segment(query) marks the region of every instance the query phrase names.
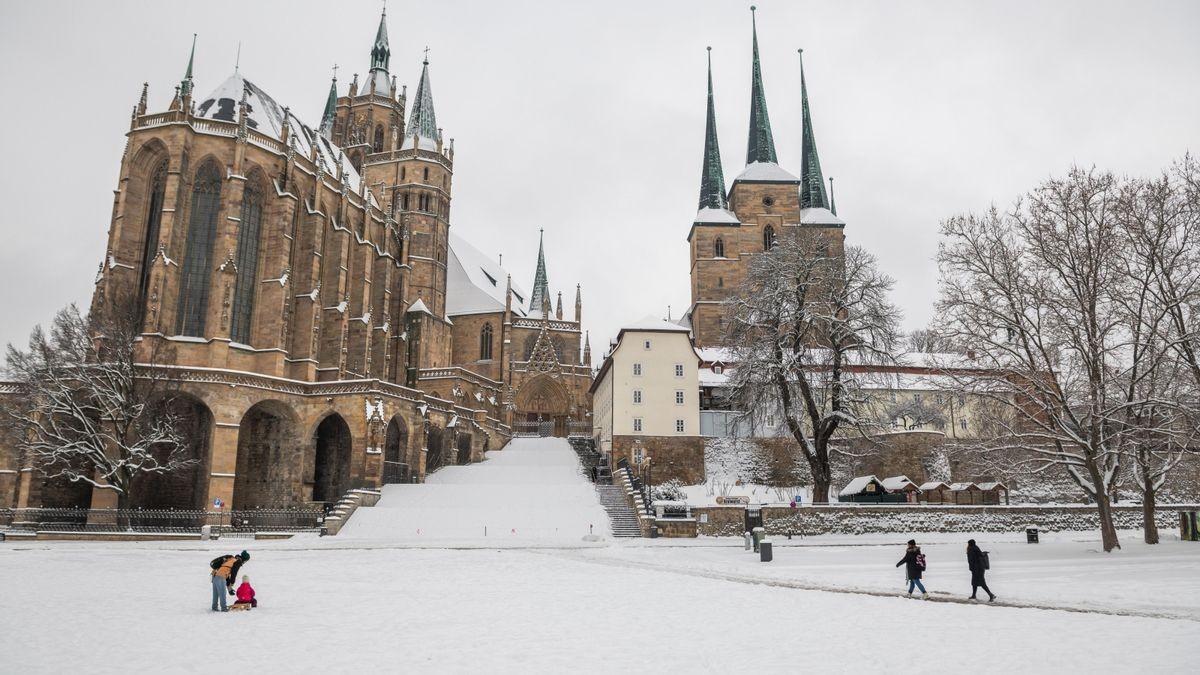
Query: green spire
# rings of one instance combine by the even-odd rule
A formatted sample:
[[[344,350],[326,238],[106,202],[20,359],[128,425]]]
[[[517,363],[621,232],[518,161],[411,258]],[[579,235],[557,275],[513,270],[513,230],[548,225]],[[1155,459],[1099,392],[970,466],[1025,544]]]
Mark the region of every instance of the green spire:
[[[336,76],[336,65],[335,67],[335,73],[332,79],[319,129],[320,133],[328,140],[332,140],[332,132],[336,114],[337,97]]]
[[[711,65],[711,47],[708,47],[708,79],[707,112],[702,178],[700,191],[699,208],[726,209],[727,205],[726,193],[718,143],[715,120],[715,113]]]
[[[800,49],[801,71],[802,123],[802,135],[801,180],[800,190],[801,208],[830,208],[831,203],[827,198],[813,131],[805,81],[802,56],[803,49]]]
[[[194,56],[197,34],[193,33],[193,42],[185,75],[180,85],[180,92],[181,96],[188,96],[192,92],[193,86],[193,76]]]
[[[753,46],[752,75],[752,94],[747,157],[747,164],[758,162],[777,162],[776,153],[766,105],[764,88],[762,82],[756,27],[755,14],[756,7],[752,6]]]
[[[388,70],[390,54],[386,24],[386,5],[382,14],[374,44],[371,53],[371,70],[382,70],[386,72]]]
[[[416,136],[436,141],[438,137],[437,122],[437,117],[433,112],[433,88],[429,86],[429,57],[426,56],[421,72],[421,81],[417,85],[417,98],[412,107],[412,112],[408,117],[408,128],[404,131],[408,138]]]
[[[542,313],[550,298],[546,269],[543,244],[544,230],[539,229],[539,247],[538,258],[533,288],[530,298],[529,310],[531,314],[535,312]]]

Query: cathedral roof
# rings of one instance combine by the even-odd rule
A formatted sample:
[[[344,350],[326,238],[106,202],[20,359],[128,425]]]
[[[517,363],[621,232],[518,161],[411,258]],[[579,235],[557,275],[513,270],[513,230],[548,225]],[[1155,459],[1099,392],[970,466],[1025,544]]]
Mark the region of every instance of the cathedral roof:
[[[535,274],[534,285],[529,306],[529,315],[541,317],[543,313],[543,303],[548,305],[550,296],[545,260],[542,234],[539,234],[539,243],[538,259]]]
[[[845,225],[845,221],[841,219],[828,209],[817,207],[802,208],[800,212],[800,223],[806,225]]]
[[[722,168],[716,127],[711,62],[711,47],[709,47],[708,66],[708,82],[706,123],[702,177],[699,199],[699,209],[724,210],[728,207]]]
[[[508,273],[499,264],[457,235],[451,232],[449,236],[449,251],[447,273],[446,313],[451,316],[470,314],[501,312],[505,311]],[[512,288],[514,297],[513,312],[515,316],[524,316],[521,306],[527,296],[514,282]]]
[[[777,157],[767,108],[761,72],[754,7],[752,5],[752,25],[753,39],[751,108],[747,154],[747,164],[758,163],[777,163]]]
[[[438,131],[432,98],[432,93],[429,75],[428,60],[424,61],[416,96],[412,107],[408,124],[405,131],[406,137],[401,149],[409,149],[413,147],[413,137],[417,135],[419,142],[419,149],[433,151],[437,150]]]
[[[782,168],[776,162],[754,162],[747,165],[743,172],[735,178],[735,182],[741,181],[758,182],[777,182],[800,183],[800,179]]]
[[[244,94],[247,102],[247,127],[282,142],[285,117],[292,131],[290,138],[295,145],[297,154],[310,156],[315,144],[318,157],[328,174],[336,176],[339,163],[352,192],[360,192],[360,176],[341,149],[323,137],[313,128],[300,121],[290,110],[286,110],[269,95],[239,72],[235,72],[212,92],[198,103],[196,110],[197,118],[233,123],[239,122],[239,104]],[[373,196],[367,193],[372,205],[379,207]]]
[[[801,171],[800,203],[802,208],[832,209],[832,201],[827,197],[812,125],[802,59],[802,50],[800,50],[801,60],[802,153]]]

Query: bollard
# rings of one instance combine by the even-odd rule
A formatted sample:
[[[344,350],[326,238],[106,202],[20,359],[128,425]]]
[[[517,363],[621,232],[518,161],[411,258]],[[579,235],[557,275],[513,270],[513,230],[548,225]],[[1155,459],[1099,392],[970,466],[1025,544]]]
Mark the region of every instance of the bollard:
[[[207,541],[211,539],[211,525],[205,524],[200,529],[200,541]]]
[[[772,541],[765,539],[759,543],[760,553],[760,562],[770,562],[773,560],[772,549]]]
[[[747,530],[744,534],[744,551],[752,551],[752,534]]]
[[[755,527],[752,531],[754,545],[753,550],[758,553],[760,549],[760,543],[765,537],[765,529],[762,527]]]

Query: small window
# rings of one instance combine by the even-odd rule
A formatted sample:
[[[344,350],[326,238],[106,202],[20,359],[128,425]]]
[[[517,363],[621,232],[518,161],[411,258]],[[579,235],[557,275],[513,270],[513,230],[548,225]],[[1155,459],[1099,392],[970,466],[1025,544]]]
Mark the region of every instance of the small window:
[[[963,419],[960,419],[959,424],[961,430],[967,430],[968,426],[968,422],[965,418],[961,418]]]
[[[642,425],[642,418],[636,416],[633,420],[633,432],[640,432],[643,430]]]
[[[959,405],[961,406],[965,406],[966,398],[965,400],[965,395],[959,395],[958,400]]]
[[[683,405],[685,396],[683,390],[677,390],[675,393],[675,401],[676,405]]]
[[[644,343],[644,349],[648,350],[651,349],[651,341],[649,340],[645,340]]]
[[[685,421],[682,419],[676,419],[676,433],[684,433],[685,429]]]
[[[714,243],[714,257],[719,258],[725,257],[725,250],[723,238],[717,237]]]
[[[642,390],[633,390],[633,404],[642,404]]]
[[[771,250],[776,244],[776,237],[774,229],[771,225],[767,225],[763,231],[763,246],[764,250]]]
[[[642,364],[638,363],[633,363],[633,376],[642,376]]]
[[[427,182],[429,179],[429,170],[426,166],[423,171],[423,180]]]
[[[767,418],[766,424],[769,429],[775,427],[775,416],[771,413]]]
[[[712,366],[712,373],[719,375],[723,373],[723,366],[717,364]]]
[[[915,404],[921,404],[922,399],[922,395],[919,393],[914,393],[913,396],[913,400]]]
[[[684,377],[684,368],[683,364],[675,364],[675,377]]]
[[[718,288],[723,288],[723,279],[722,277],[718,277]]]

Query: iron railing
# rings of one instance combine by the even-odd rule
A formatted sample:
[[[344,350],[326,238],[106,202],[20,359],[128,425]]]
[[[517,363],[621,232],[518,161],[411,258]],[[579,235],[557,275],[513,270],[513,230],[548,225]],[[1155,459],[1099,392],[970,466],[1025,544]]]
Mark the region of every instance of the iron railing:
[[[193,533],[208,525],[217,533],[252,533],[262,531],[319,531],[324,523],[324,509],[308,507],[213,511],[172,509],[94,509],[72,508],[32,508],[0,510],[0,525],[11,530],[40,531],[100,532]]]

